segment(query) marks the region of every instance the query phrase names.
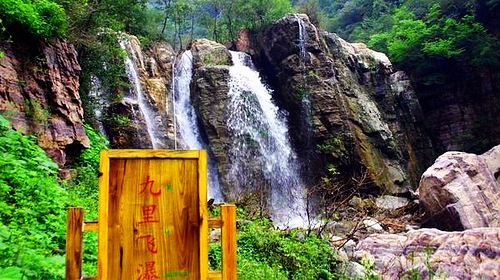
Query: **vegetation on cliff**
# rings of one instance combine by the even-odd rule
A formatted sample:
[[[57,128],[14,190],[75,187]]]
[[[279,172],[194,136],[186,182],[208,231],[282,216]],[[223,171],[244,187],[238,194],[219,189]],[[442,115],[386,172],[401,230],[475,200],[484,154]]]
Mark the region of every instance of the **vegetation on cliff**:
[[[438,1],[414,0],[391,1],[387,0],[350,0],[320,1],[304,1],[308,3],[316,3],[306,10],[315,16],[323,27],[330,31],[339,33],[340,36],[351,41],[359,41],[367,43],[371,47],[387,54],[393,63],[399,68],[411,74],[413,81],[419,86],[439,85],[456,82],[455,79],[466,78],[468,73],[476,71],[480,68],[498,69],[500,65],[500,57],[496,51],[500,46],[500,41],[494,32],[498,33],[498,20],[490,18],[500,9],[498,1],[469,0],[465,1],[442,0]]]
[[[18,31],[27,32],[37,38],[44,39],[54,37],[64,37],[66,33],[68,24],[64,10],[60,5],[53,1],[49,0],[32,1],[14,0],[0,0],[0,9],[3,13],[0,13],[0,28],[3,28],[0,33],[6,32],[12,34]]]
[[[112,89],[117,101],[129,85],[124,81],[123,50],[116,44],[122,31],[137,35],[145,45],[155,40],[169,40],[176,49],[183,48],[194,38],[208,37],[222,43],[231,44],[237,37],[240,29],[249,28],[256,32],[264,30],[272,22],[289,12],[300,11],[307,12],[314,21],[331,31],[338,32],[349,39],[366,42],[372,47],[387,53],[397,67],[408,71],[419,86],[443,85],[467,76],[468,71],[486,68],[496,70],[500,64],[500,56],[496,50],[500,48],[495,22],[485,19],[484,11],[495,11],[500,5],[500,1],[441,1],[437,4],[424,0],[339,0],[335,1],[315,0],[292,2],[288,0],[235,0],[120,0],[88,1],[66,0],[0,0],[0,47],[16,37],[27,34],[37,40],[46,40],[54,37],[65,38],[77,46],[82,70],[80,91],[84,100],[89,91],[92,77],[100,77],[104,88]],[[0,276],[4,279],[62,279],[64,266],[65,211],[68,206],[84,206],[88,219],[95,219],[97,212],[97,187],[99,151],[107,147],[106,139],[86,124],[85,129],[92,145],[67,166],[73,173],[69,181],[58,180],[56,164],[35,144],[32,138],[11,129],[7,119],[0,115],[0,149],[2,156],[0,163]],[[239,223],[239,279],[334,279],[343,277],[332,247],[319,237],[297,231],[285,232],[273,230],[270,221],[260,216]],[[84,263],[87,274],[95,275],[95,236],[85,241]],[[338,172],[335,165],[327,165],[321,193],[331,192]],[[211,265],[216,269],[220,264],[220,248],[215,245],[210,250]],[[332,140],[317,147],[322,152],[341,146]],[[308,94],[304,90],[299,93],[300,99]],[[367,278],[376,279],[371,273]],[[330,215],[338,215],[335,209]],[[0,60],[4,54],[0,49]]]
[[[75,175],[71,181],[59,181],[58,176],[58,167],[35,142],[33,137],[25,136],[10,128],[10,123],[0,114],[0,149],[2,156],[0,163],[0,275],[2,279],[63,279],[65,262],[64,257],[66,221],[66,209],[71,206],[80,206],[85,208],[89,219],[95,219],[97,215],[97,186],[99,155],[100,150],[105,148],[106,140],[86,125],[86,131],[91,141],[91,148],[83,152],[78,161],[73,166]],[[96,242],[87,242],[85,260],[90,263],[95,262],[95,257],[90,254],[94,248]]]

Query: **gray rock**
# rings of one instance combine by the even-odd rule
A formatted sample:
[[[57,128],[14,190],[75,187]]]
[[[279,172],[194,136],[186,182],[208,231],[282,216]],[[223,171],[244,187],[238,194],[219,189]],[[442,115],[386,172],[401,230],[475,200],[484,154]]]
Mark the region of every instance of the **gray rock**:
[[[500,186],[496,178],[500,164],[500,144],[482,155],[478,155],[459,152],[448,152],[439,157],[433,165],[423,174],[418,191],[421,203],[427,212],[431,224],[441,229],[450,230],[458,230],[482,227],[500,227]]]
[[[425,133],[419,126],[422,116],[420,106],[407,76],[400,72],[395,72],[387,56],[369,49],[363,44],[351,44],[333,34],[319,30],[311,24],[307,15],[290,15],[279,20],[264,33],[261,43],[262,52],[254,52],[265,54],[263,60],[273,72],[275,79],[275,97],[289,113],[290,134],[299,149],[298,154],[302,161],[307,163],[302,170],[308,175],[315,175],[325,162],[333,163],[344,170],[360,170],[356,167],[346,166],[354,162],[359,163],[374,186],[389,194],[404,193],[417,184],[418,177],[430,163],[425,155],[432,155],[430,142]],[[302,56],[299,45],[299,20],[303,23],[306,35],[305,40],[306,54]],[[319,145],[326,148],[319,161],[314,149]],[[347,180],[358,175],[345,172],[340,176],[345,176]],[[304,99],[307,99],[310,108],[304,108]]]
[[[363,223],[364,225],[369,232],[380,232],[384,231],[384,230],[380,224],[375,218],[369,217],[365,219],[364,218]]]
[[[361,278],[365,277],[366,273],[364,266],[356,262],[349,262],[346,268],[346,274],[353,278]]]
[[[208,240],[209,238],[209,243],[213,243],[218,242],[221,240],[221,229],[219,228],[214,228],[209,231],[209,235]]]
[[[394,210],[408,205],[409,201],[408,199],[401,197],[392,196],[388,195],[384,195],[376,198],[376,206],[381,209],[386,210]]]
[[[382,275],[383,279],[392,280],[400,279],[412,270],[416,270],[424,279],[429,279],[429,274],[431,270],[442,279],[500,279],[500,228],[478,228],[457,232],[446,232],[435,229],[421,229],[402,234],[373,234],[358,242],[355,254],[357,258],[366,257],[374,261],[374,270]]]

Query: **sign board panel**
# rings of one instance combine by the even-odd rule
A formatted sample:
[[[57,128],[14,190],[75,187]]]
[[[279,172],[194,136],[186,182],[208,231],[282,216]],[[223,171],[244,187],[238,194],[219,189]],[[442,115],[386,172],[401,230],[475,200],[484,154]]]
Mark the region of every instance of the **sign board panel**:
[[[99,235],[98,258],[98,279],[121,280],[184,279],[195,280],[207,278],[208,264],[207,241],[208,230],[207,225],[207,160],[205,151],[130,150],[108,150],[101,153],[101,174],[99,184]]]

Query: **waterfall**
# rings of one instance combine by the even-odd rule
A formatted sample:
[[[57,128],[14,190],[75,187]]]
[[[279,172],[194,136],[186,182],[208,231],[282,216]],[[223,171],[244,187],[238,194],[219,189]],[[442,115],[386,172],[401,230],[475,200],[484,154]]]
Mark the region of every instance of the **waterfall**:
[[[127,55],[124,60],[125,64],[125,68],[128,78],[132,85],[129,96],[125,98],[125,100],[138,104],[140,110],[145,120],[146,128],[152,144],[152,147],[155,149],[159,147],[160,143],[159,137],[156,135],[155,128],[154,114],[151,111],[147,102],[145,98],[144,92],[140,81],[138,73],[138,68],[137,64],[139,60],[134,51],[131,45],[129,40],[125,39],[121,39],[119,42],[121,48],[126,51]]]
[[[177,124],[176,126],[182,142],[182,147],[188,149],[204,149],[209,150],[207,143],[204,142],[200,134],[198,118],[190,99],[190,86],[192,78],[193,65],[192,60],[192,54],[189,49],[182,54],[180,60],[175,65],[172,92],[172,97],[174,105],[174,113]],[[209,151],[208,162],[208,187],[209,191],[208,196],[218,202],[223,201],[218,176],[216,164],[211,153]]]
[[[101,134],[106,135],[103,123],[102,111],[106,104],[105,103],[107,99],[105,91],[99,78],[95,76],[91,76],[90,81],[90,85],[89,96],[92,100],[92,104],[94,104],[93,112],[96,123],[98,130]]]
[[[306,45],[307,34],[304,21],[298,14],[292,14],[297,21],[298,27],[298,32],[299,61],[302,71],[302,83],[301,87],[303,91],[301,95],[301,115],[303,115],[300,126],[302,129],[302,134],[306,136],[302,139],[303,143],[303,147],[306,157],[303,163],[302,171],[305,176],[309,176],[315,172],[311,168],[312,166],[311,161],[314,156],[313,134],[313,127],[312,118],[313,114],[312,109],[311,98],[307,91],[306,74],[306,65],[308,61],[308,55]]]
[[[253,65],[247,54],[239,52],[231,52],[234,66],[230,67],[229,98],[230,96],[228,127],[233,135],[232,144],[229,154],[232,160],[229,173],[236,185],[234,187],[240,190],[248,186],[263,184],[267,184],[270,192],[270,198],[269,203],[275,225],[279,227],[297,227],[304,226],[307,220],[305,208],[305,190],[300,177],[295,154],[291,147],[288,137],[288,130],[284,115],[280,113],[278,109],[271,100],[271,90],[263,84],[258,72],[253,69]],[[266,182],[255,182],[253,170],[260,169],[265,178]]]
[[[306,40],[306,35],[305,26],[303,21],[297,14],[293,14],[296,19],[298,23],[299,29],[299,39],[298,43],[300,51],[302,62],[305,62],[306,56],[306,44],[305,46]]]

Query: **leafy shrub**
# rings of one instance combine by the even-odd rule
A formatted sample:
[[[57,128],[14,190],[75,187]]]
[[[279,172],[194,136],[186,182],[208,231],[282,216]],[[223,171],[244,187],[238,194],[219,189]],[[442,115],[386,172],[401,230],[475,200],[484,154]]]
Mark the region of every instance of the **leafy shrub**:
[[[0,9],[2,12],[0,16],[6,26],[12,28],[20,27],[36,37],[39,38],[64,37],[67,30],[67,21],[64,9],[55,2],[48,0],[29,1],[21,0],[0,0]]]
[[[97,220],[98,212],[98,179],[100,156],[100,151],[107,148],[108,144],[107,140],[103,135],[95,131],[89,124],[84,124],[85,131],[90,141],[90,147],[82,152],[74,166],[77,175],[69,182],[66,185],[68,189],[72,207],[83,207],[85,211],[85,220],[90,221]],[[86,276],[95,276],[97,259],[96,255],[97,249],[97,234],[85,233],[83,243],[83,271]]]
[[[281,231],[273,229],[271,222],[263,218],[252,221],[248,221],[240,225],[238,237],[238,278],[244,280],[249,279],[289,279],[300,280],[333,279],[336,260],[333,249],[326,242],[315,236],[305,236],[301,233],[297,231]],[[220,269],[220,245],[214,244],[210,246],[209,255],[210,264],[213,269]]]
[[[63,256],[65,229],[65,210],[67,203],[67,193],[57,182],[57,166],[52,160],[48,158],[44,151],[34,143],[33,139],[11,129],[8,121],[0,114],[0,150],[2,157],[0,165],[0,274],[12,275],[12,279],[19,279],[23,277],[27,279],[61,279],[64,272],[64,260]]]

